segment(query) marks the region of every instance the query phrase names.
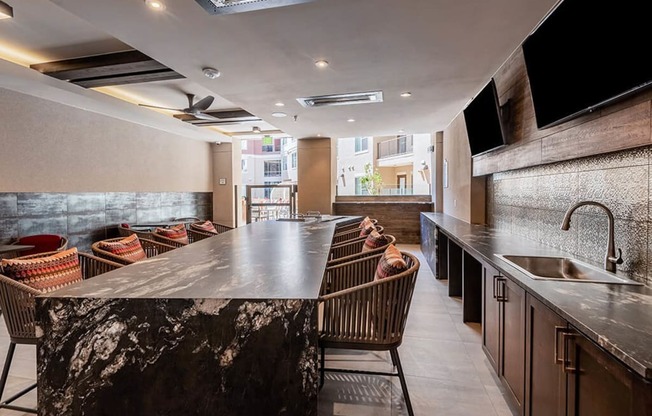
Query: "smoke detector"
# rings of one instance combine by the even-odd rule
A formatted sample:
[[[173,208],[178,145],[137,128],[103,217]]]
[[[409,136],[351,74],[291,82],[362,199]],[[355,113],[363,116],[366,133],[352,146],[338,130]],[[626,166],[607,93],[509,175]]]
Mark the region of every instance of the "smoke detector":
[[[214,68],[207,67],[202,69],[203,74],[208,78],[210,79],[214,79],[218,78],[221,74],[220,71]]]
[[[274,8],[315,1],[316,0],[194,0],[211,15],[223,15],[266,9]]]

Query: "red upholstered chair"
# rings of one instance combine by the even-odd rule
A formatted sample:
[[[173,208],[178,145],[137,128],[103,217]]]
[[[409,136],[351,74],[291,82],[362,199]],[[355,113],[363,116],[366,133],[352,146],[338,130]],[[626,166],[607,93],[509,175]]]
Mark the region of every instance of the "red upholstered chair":
[[[42,234],[40,235],[34,235],[22,237],[12,244],[19,245],[34,245],[33,249],[22,251],[21,256],[37,254],[48,252],[59,251],[67,249],[68,241],[66,238],[59,235]]]

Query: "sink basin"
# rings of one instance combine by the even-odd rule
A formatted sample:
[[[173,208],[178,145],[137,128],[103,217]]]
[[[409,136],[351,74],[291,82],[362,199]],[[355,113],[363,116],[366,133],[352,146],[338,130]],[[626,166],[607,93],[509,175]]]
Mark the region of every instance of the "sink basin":
[[[531,278],[537,280],[571,281],[576,282],[620,284],[629,285],[642,285],[642,284],[616,275],[612,273],[574,259],[565,257],[539,256],[507,255],[496,254],[496,256],[506,261],[511,265],[525,273]]]

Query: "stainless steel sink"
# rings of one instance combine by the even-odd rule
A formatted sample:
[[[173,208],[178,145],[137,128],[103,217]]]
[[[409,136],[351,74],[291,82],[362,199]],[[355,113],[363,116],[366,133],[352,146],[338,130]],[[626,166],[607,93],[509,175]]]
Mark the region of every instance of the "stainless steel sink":
[[[642,284],[616,275],[612,273],[571,258],[561,257],[537,256],[509,255],[504,255],[496,254],[496,256],[506,261],[533,279],[540,280],[569,281],[577,282],[621,284],[630,285],[642,285]]]

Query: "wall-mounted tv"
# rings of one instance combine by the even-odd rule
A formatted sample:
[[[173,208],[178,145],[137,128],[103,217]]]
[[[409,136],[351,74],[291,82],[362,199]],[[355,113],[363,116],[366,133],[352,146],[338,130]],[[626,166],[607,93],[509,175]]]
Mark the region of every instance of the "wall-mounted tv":
[[[501,110],[498,99],[495,83],[492,78],[489,83],[478,93],[463,111],[467,132],[470,147],[472,156],[476,156],[494,149],[504,146],[506,143],[501,116]]]
[[[652,1],[635,0],[601,1],[579,0],[564,0],[539,26],[524,42],[522,46],[538,128],[546,128],[566,121],[623,98],[652,84],[652,61],[649,56],[650,44],[650,17],[652,13]]]

